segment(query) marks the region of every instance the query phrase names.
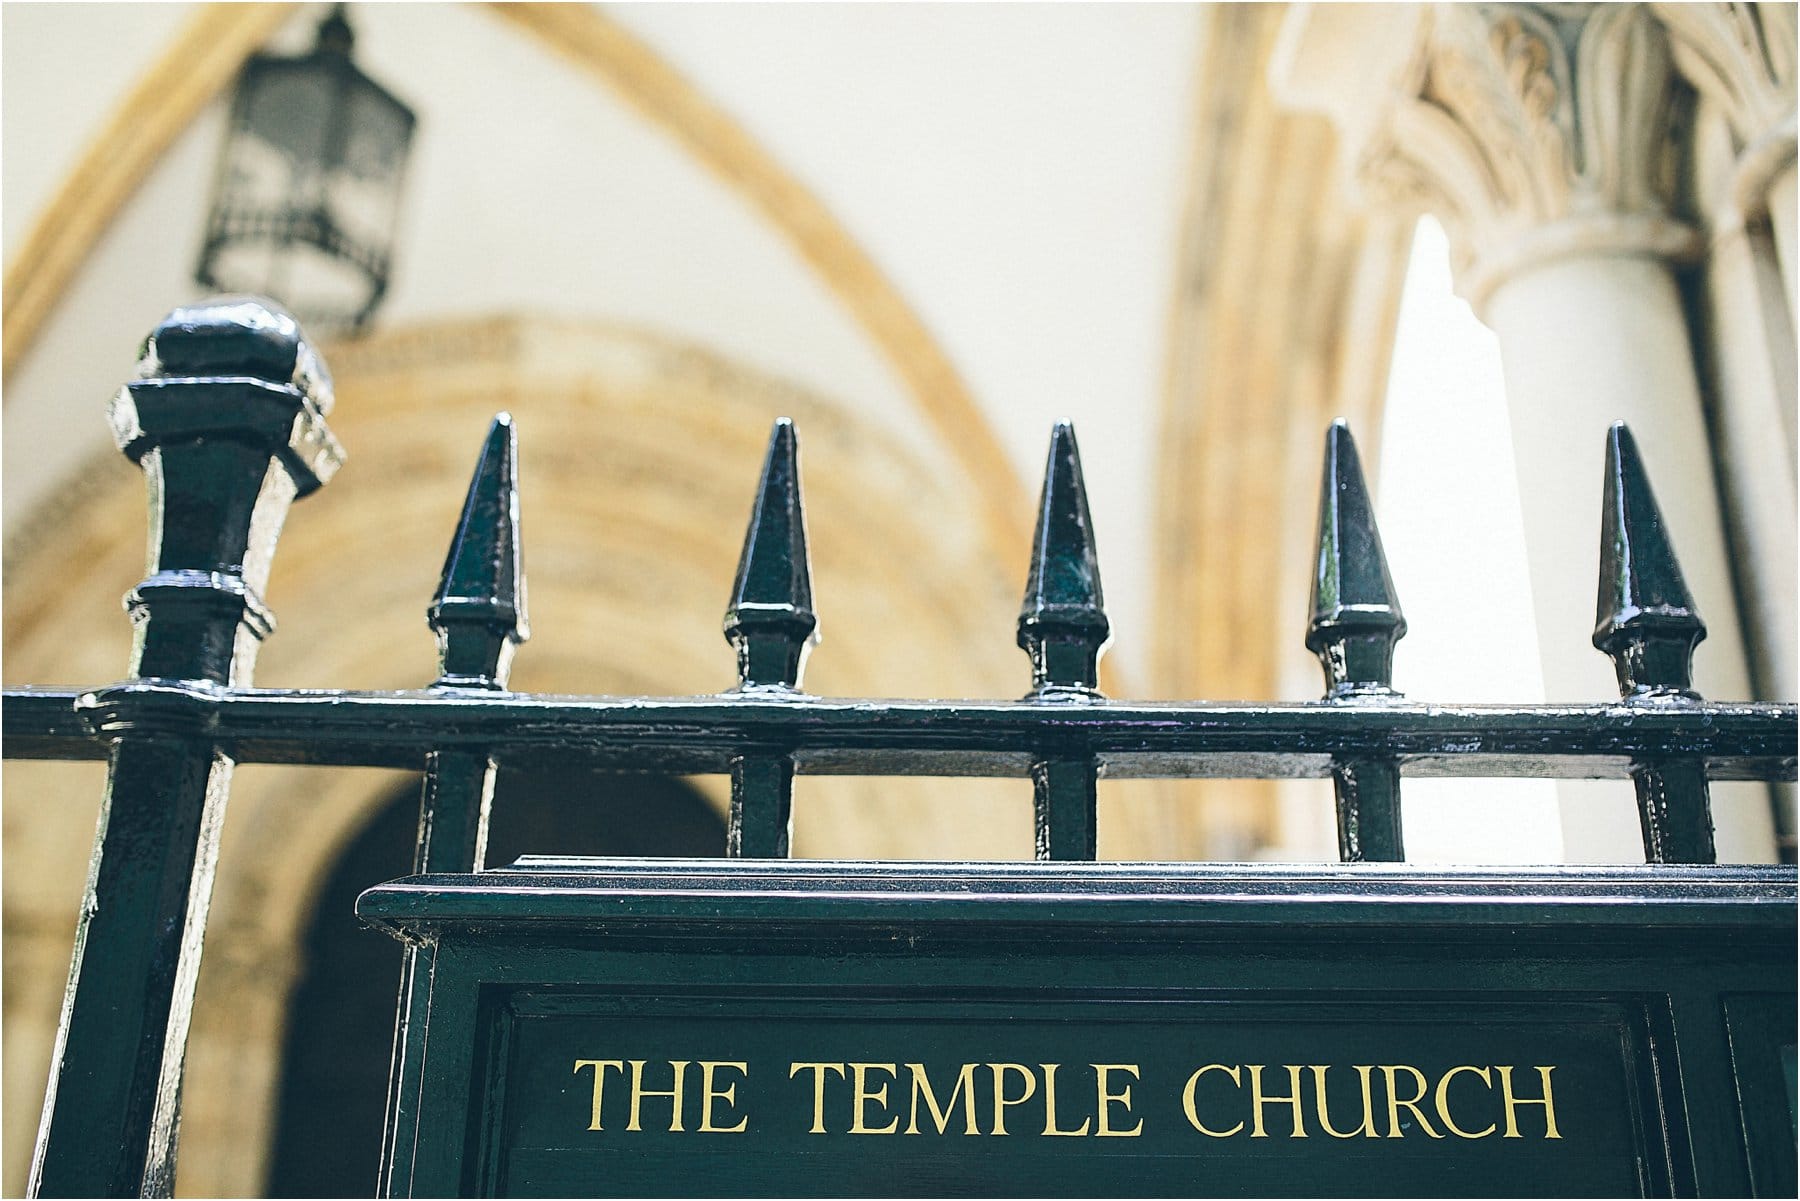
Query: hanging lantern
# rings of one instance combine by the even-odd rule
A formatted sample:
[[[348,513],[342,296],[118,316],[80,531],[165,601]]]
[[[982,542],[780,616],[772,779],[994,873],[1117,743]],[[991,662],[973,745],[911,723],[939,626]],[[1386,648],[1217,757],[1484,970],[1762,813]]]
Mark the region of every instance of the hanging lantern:
[[[387,287],[403,175],[415,123],[412,110],[364,74],[351,62],[352,33],[340,3],[320,25],[315,50],[301,57],[252,56],[239,77],[196,279],[218,291],[255,293],[279,300],[314,332],[353,331],[363,326],[380,302]]]

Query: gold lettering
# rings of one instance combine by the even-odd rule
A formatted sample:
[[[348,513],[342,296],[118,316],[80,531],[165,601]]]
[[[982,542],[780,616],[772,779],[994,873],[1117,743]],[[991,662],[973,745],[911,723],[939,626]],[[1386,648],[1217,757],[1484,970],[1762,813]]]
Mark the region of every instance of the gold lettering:
[[[994,1091],[993,1123],[990,1134],[1004,1136],[1008,1133],[1005,1127],[1004,1110],[1010,1106],[1021,1104],[1033,1096],[1037,1088],[1035,1076],[1025,1065],[1013,1063],[989,1063],[989,1067],[993,1075]],[[1015,1072],[1025,1080],[1026,1090],[1016,1098],[1007,1098],[1004,1086],[1005,1075],[1009,1071]]]
[[[954,1087],[944,1108],[940,1110],[923,1063],[909,1063],[904,1065],[911,1072],[911,1109],[906,1134],[918,1134],[917,1114],[921,1093],[925,1099],[930,1114],[940,1135],[946,1133],[950,1115],[959,1095],[964,1098],[965,1120],[965,1135],[976,1135],[980,1133],[976,1118],[973,1073],[978,1065],[973,1063],[962,1064]]]
[[[854,1090],[852,1111],[853,1119],[850,1134],[897,1134],[899,1120],[897,1116],[885,1127],[876,1128],[868,1126],[864,1119],[866,1102],[874,1101],[886,1110],[888,1084],[882,1084],[877,1092],[866,1089],[866,1073],[870,1071],[881,1071],[897,1077],[895,1064],[851,1063]]]
[[[1552,1066],[1536,1066],[1543,1084],[1543,1096],[1538,1099],[1519,1098],[1514,1095],[1511,1075],[1512,1065],[1503,1065],[1496,1068],[1500,1076],[1501,1088],[1505,1109],[1505,1138],[1521,1138],[1516,1124],[1515,1107],[1522,1105],[1544,1105],[1546,1122],[1546,1139],[1561,1139],[1556,1123],[1551,1083]]]
[[[1482,1131],[1472,1133],[1464,1130],[1457,1125],[1450,1114],[1448,1102],[1448,1088],[1454,1076],[1465,1072],[1480,1076],[1483,1082],[1491,1089],[1492,1083],[1490,1071],[1487,1067],[1477,1068],[1471,1065],[1458,1065],[1450,1068],[1440,1079],[1435,1092],[1435,1101],[1438,1114],[1443,1124],[1452,1134],[1465,1139],[1476,1139],[1486,1137],[1494,1133],[1496,1126],[1492,1123]]]
[[[1126,1084],[1122,1092],[1115,1094],[1108,1091],[1108,1074],[1113,1071],[1129,1072],[1134,1079],[1139,1078],[1139,1067],[1134,1064],[1093,1064],[1096,1074],[1098,1125],[1096,1137],[1141,1137],[1143,1127],[1142,1119],[1130,1130],[1112,1129],[1109,1107],[1112,1103],[1122,1104],[1128,1116],[1131,1110],[1131,1084]]]
[[[1353,1138],[1360,1134],[1367,1137],[1378,1137],[1372,1110],[1370,1065],[1354,1065],[1360,1079],[1363,1117],[1360,1127],[1347,1132],[1341,1132],[1334,1128],[1330,1120],[1326,1086],[1327,1065],[1309,1065],[1314,1074],[1317,1117],[1321,1127],[1329,1136],[1340,1139]]]
[[[1183,1092],[1183,1108],[1188,1121],[1198,1132],[1214,1138],[1232,1137],[1245,1129],[1242,1120],[1229,1130],[1215,1131],[1205,1126],[1198,1117],[1195,1100],[1196,1087],[1200,1077],[1207,1072],[1215,1070],[1228,1074],[1236,1087],[1241,1087],[1241,1075],[1239,1066],[1228,1067],[1216,1063],[1202,1066],[1189,1077]]]
[[[616,1060],[575,1060],[572,1073],[577,1075],[585,1066],[594,1068],[590,1131],[602,1130],[601,1119],[603,1079],[605,1068],[610,1067],[616,1068],[623,1072],[623,1062]]]
[[[841,1080],[845,1074],[844,1063],[803,1063],[795,1062],[790,1064],[790,1079],[803,1070],[810,1070],[814,1072],[813,1090],[813,1121],[809,1133],[816,1134],[826,1134],[823,1122],[824,1078],[826,1071],[834,1071]]]
[[[1399,1109],[1404,1107],[1410,1110],[1426,1134],[1433,1138],[1443,1138],[1441,1134],[1434,1129],[1418,1107],[1418,1102],[1425,1097],[1429,1087],[1426,1078],[1417,1068],[1407,1065],[1382,1065],[1387,1087],[1390,1127],[1387,1138],[1400,1138],[1404,1136],[1400,1128]],[[1411,1100],[1402,1100],[1397,1096],[1395,1073],[1402,1070],[1411,1074],[1417,1087],[1417,1091]]]
[[[672,1101],[672,1112],[669,1132],[682,1132],[684,1128],[682,1111],[683,1083],[684,1072],[690,1061],[667,1061],[673,1070],[674,1082],[671,1090],[649,1090],[643,1088],[643,1074],[647,1061],[633,1059],[630,1063],[632,1071],[631,1098],[627,1131],[640,1131],[640,1110],[641,1100],[646,1097],[669,1097]]]
[[[1283,1065],[1289,1071],[1291,1095],[1267,1097],[1263,1095],[1261,1076],[1263,1065],[1248,1065],[1251,1077],[1253,1124],[1252,1137],[1267,1137],[1263,1122],[1263,1107],[1268,1104],[1282,1103],[1291,1105],[1293,1114],[1293,1129],[1290,1137],[1301,1138],[1307,1137],[1304,1129],[1300,1079],[1302,1069],[1297,1065]]]
[[[714,1124],[712,1104],[715,1099],[723,1100],[729,1105],[735,1105],[736,1081],[722,1090],[714,1090],[714,1071],[720,1068],[731,1068],[747,1076],[747,1063],[730,1061],[701,1061],[702,1079],[702,1107],[700,1132],[714,1132],[735,1133],[744,1132],[747,1128],[748,1116],[742,1117],[737,1125],[729,1127],[719,1127]]]
[[[1092,1120],[1085,1118],[1078,1129],[1064,1130],[1057,1127],[1056,1085],[1055,1076],[1060,1064],[1039,1064],[1044,1071],[1045,1077],[1045,1103],[1046,1113],[1043,1136],[1070,1136],[1075,1137],[1087,1135]]]

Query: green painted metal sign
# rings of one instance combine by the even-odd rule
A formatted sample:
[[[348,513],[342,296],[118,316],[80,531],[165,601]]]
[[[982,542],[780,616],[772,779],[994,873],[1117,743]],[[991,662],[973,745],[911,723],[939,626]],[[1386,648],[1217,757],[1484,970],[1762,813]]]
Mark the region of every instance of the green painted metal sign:
[[[1414,868],[1078,867],[533,860],[481,875],[414,877],[365,893],[359,911],[434,955],[417,1126],[403,1135],[401,1189],[415,1195],[1548,1195],[1789,1194],[1793,1191],[1794,893],[1791,872],[1759,868],[1428,871]]]

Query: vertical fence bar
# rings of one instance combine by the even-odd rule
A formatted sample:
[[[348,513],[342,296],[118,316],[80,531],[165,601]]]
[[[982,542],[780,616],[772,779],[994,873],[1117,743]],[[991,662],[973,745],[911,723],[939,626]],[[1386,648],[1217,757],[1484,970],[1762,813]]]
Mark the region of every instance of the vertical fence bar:
[[[1613,659],[1622,699],[1631,704],[1682,704],[1700,699],[1691,686],[1692,654],[1707,633],[1683,578],[1632,435],[1622,421],[1611,428],[1607,438],[1596,623],[1593,645]],[[1716,859],[1706,765],[1697,757],[1672,757],[1634,764],[1633,774],[1647,863],[1714,863]]]
[[[155,728],[122,735],[114,744],[29,1183],[33,1196],[170,1196],[175,1169],[182,1069],[232,763],[190,719],[171,716]],[[329,384],[291,315],[255,302],[223,300],[173,311],[147,339],[139,374],[112,402],[111,420],[118,447],[143,468],[150,486],[150,574],[125,598],[135,629],[131,675],[211,687],[248,685],[259,641],[274,628],[261,597],[286,506],[329,480],[343,456],[322,419],[330,404]]]
[[[732,757],[730,764],[731,792],[727,855],[731,857],[758,858],[787,858],[790,854],[794,766],[792,756],[778,753],[759,752]]]
[[[797,441],[792,421],[783,417],[774,424],[723,625],[724,635],[736,651],[739,693],[798,696],[805,658],[818,639],[810,581],[810,566],[799,478]],[[790,852],[794,763],[791,755],[777,747],[744,751],[731,760],[731,798],[727,856],[753,858],[786,858]]]
[[[1407,628],[1388,568],[1356,447],[1346,422],[1339,418],[1328,430],[1324,457],[1310,621],[1305,644],[1323,664],[1327,701],[1353,702],[1397,696],[1391,685],[1394,650]],[[1335,758],[1333,772],[1340,860],[1404,862],[1399,766],[1395,758],[1375,756],[1348,758]]]
[[[1068,758],[1045,758],[1033,760],[1031,770],[1034,792],[1035,841],[1036,857],[1039,861],[1093,861],[1097,855],[1097,761],[1090,755]]]
[[[1063,420],[1054,426],[1036,526],[1029,573],[1017,629],[1018,645],[1031,656],[1034,683],[1027,699],[1046,701],[1093,701],[1103,699],[1098,690],[1098,661],[1110,638],[1092,523],[1073,425]],[[1089,753],[1046,747],[1032,765],[1037,860],[1094,860],[1097,852],[1097,760]]]
[[[520,550],[516,430],[508,413],[494,418],[475,469],[428,620],[438,639],[441,674],[433,687],[504,690],[516,647],[529,638],[525,581]],[[414,868],[416,874],[482,871],[497,764],[486,752],[470,750],[438,750],[427,755]],[[419,1107],[419,1090],[433,960],[430,948],[407,947],[403,959],[379,1182],[381,1196],[409,1195]]]

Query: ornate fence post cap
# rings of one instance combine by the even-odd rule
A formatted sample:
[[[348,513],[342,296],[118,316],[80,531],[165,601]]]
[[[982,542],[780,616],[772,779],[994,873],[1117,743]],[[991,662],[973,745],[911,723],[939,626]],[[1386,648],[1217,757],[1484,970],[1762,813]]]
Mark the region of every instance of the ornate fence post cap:
[[[331,377],[293,316],[273,302],[247,296],[223,296],[171,311],[149,334],[142,346],[135,378],[113,398],[109,416],[118,447],[135,462],[155,446],[200,437],[229,438],[266,448],[278,456],[294,480],[297,495],[306,495],[324,484],[343,463],[343,451],[323,421],[334,401]]]
[[[1017,644],[1032,656],[1034,695],[1064,694],[1097,696],[1098,661],[1110,638],[1092,521],[1074,428],[1063,419],[1054,425],[1034,535],[1029,572],[1017,627]]]
[[[1622,696],[1695,695],[1691,689],[1691,661],[1694,648],[1706,635],[1706,628],[1689,593],[1633,437],[1624,422],[1616,422],[1607,434],[1598,591],[1593,645],[1613,658]]]
[[[516,428],[510,414],[502,412],[493,419],[472,477],[460,517],[428,615],[429,625],[438,634],[441,670],[439,685],[504,688],[513,649],[530,637],[521,551]]]
[[[1316,543],[1317,549],[1306,646],[1322,660],[1330,696],[1391,692],[1393,649],[1408,627],[1389,571],[1355,442],[1346,421],[1340,417],[1330,425],[1326,438]]]
[[[289,384],[308,397],[321,415],[328,415],[334,402],[330,375],[292,314],[274,301],[243,295],[220,295],[197,304],[173,309],[144,340],[138,367],[140,378],[165,377],[245,376],[277,384]]]
[[[798,688],[807,650],[819,640],[813,605],[804,513],[799,481],[797,440],[792,420],[782,417],[774,423],[723,626],[724,635],[737,651],[740,688]]]
[[[152,479],[150,573],[125,599],[137,630],[132,671],[143,676],[248,685],[256,643],[273,631],[273,619],[262,600],[276,540],[290,501],[319,489],[335,472],[345,456],[322,416],[331,401],[330,379],[294,318],[279,306],[251,297],[225,296],[174,310],[153,329],[143,344],[136,377],[113,396],[108,415],[118,447]]]

